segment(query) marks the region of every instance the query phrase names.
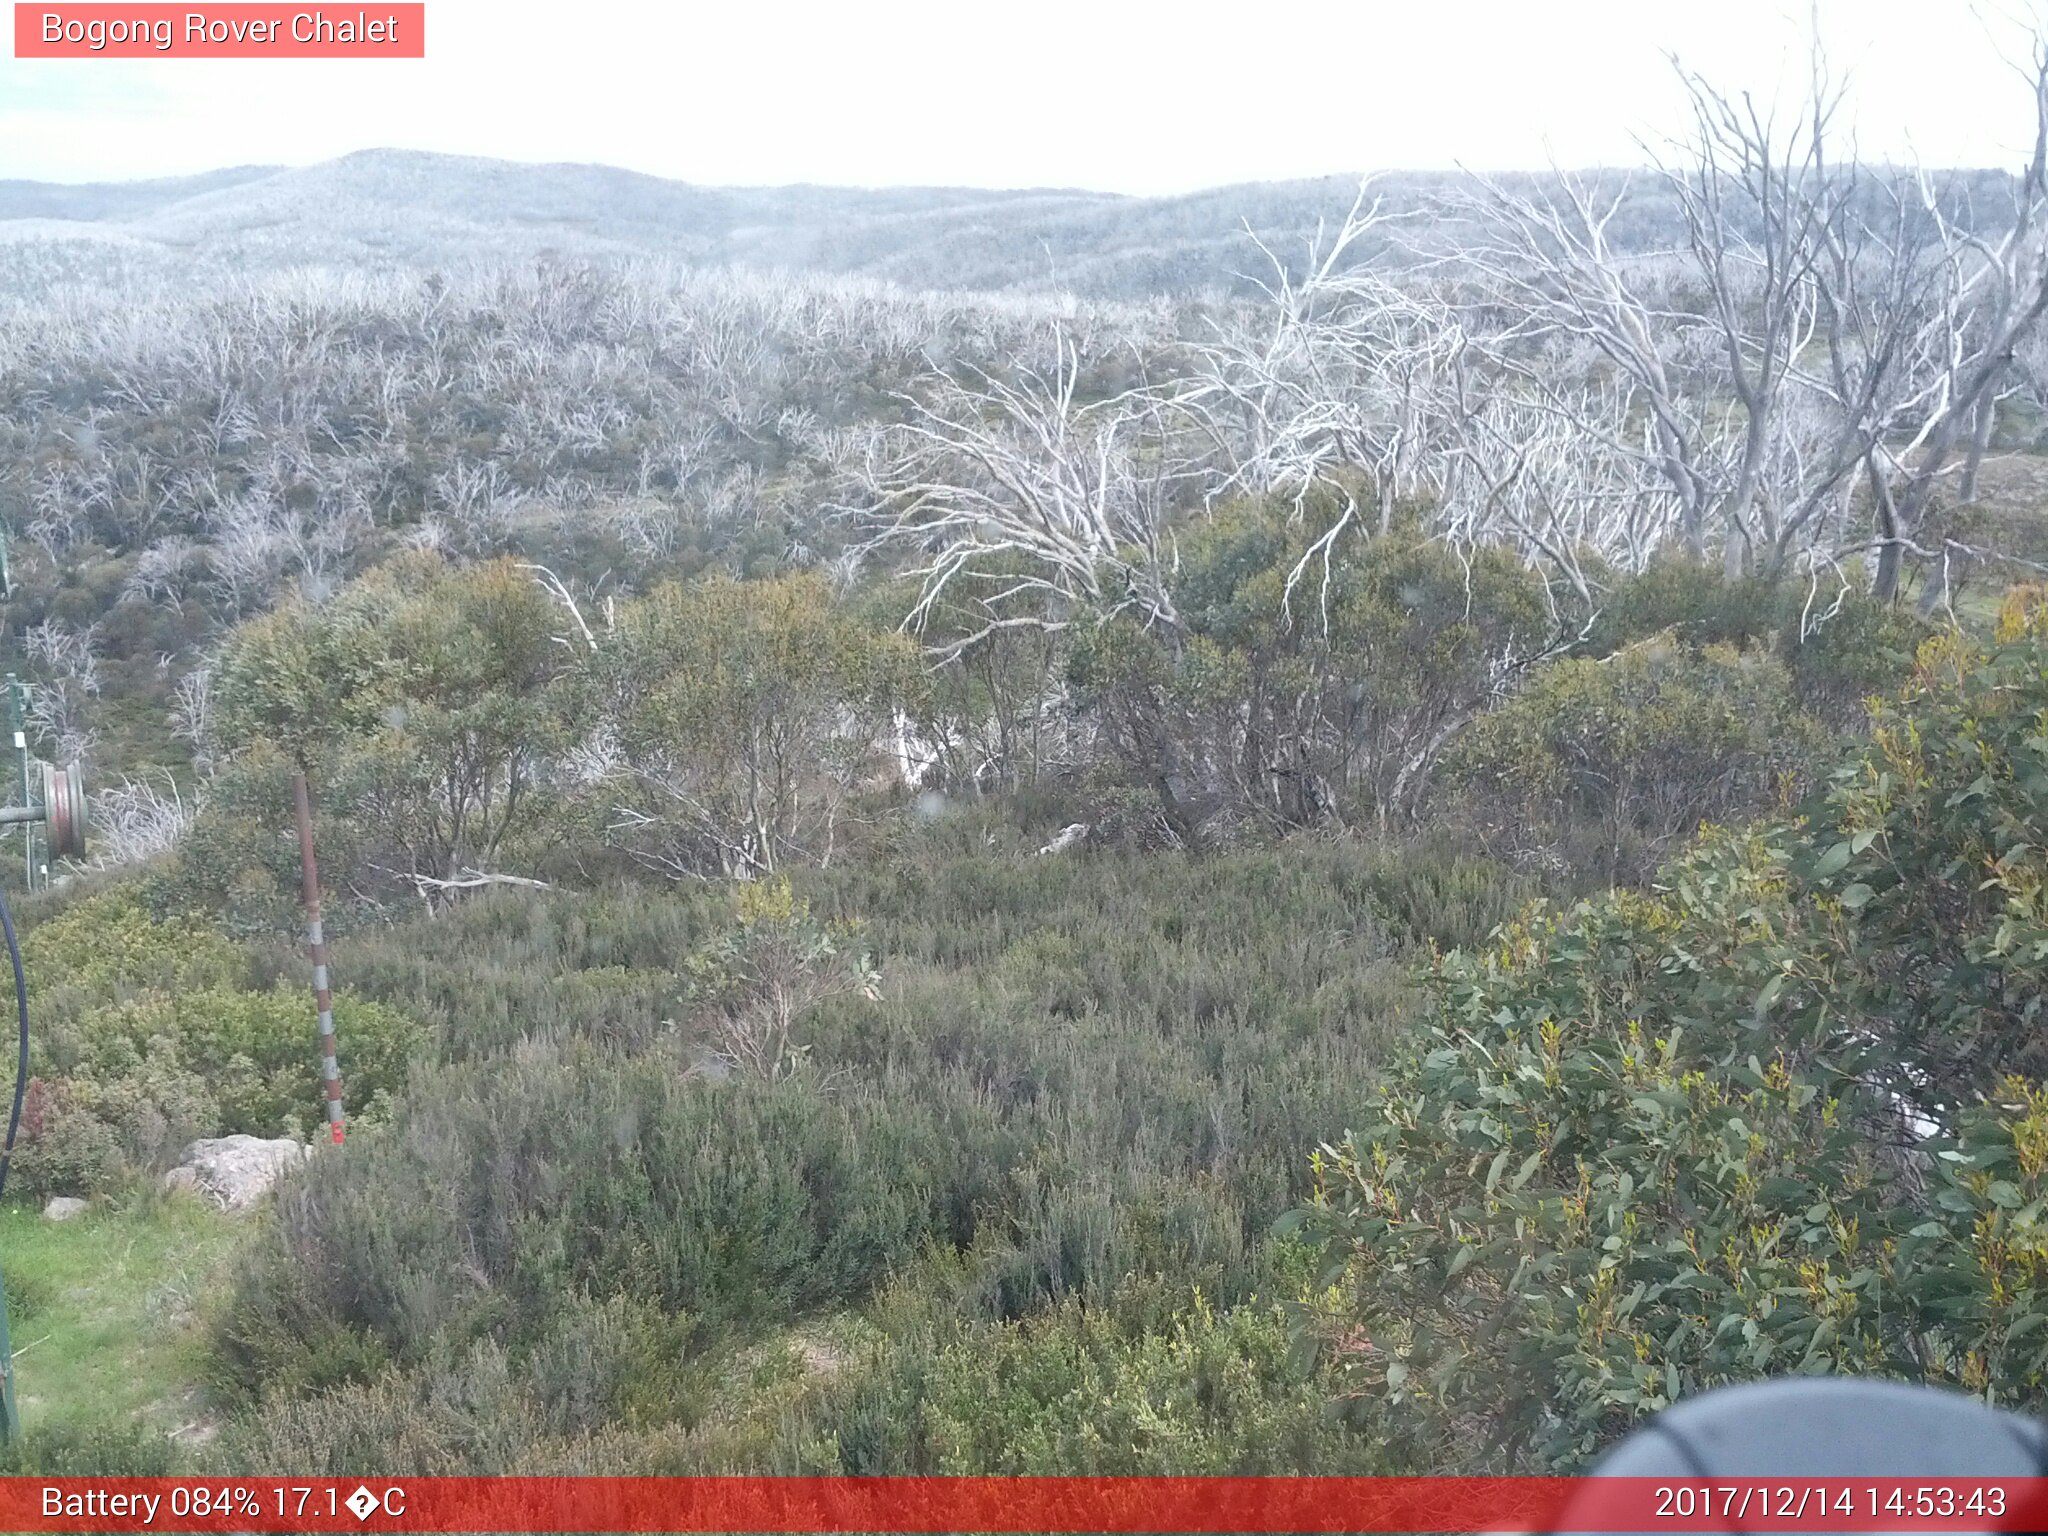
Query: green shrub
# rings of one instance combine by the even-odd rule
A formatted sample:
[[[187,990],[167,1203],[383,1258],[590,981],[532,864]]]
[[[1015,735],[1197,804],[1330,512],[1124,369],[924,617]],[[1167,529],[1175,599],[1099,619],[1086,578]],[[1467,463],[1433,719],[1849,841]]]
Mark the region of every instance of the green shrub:
[[[1433,973],[1439,1024],[1322,1157],[1320,1194],[1297,1218],[1327,1243],[1332,1289],[1320,1309],[1321,1338],[1347,1362],[1353,1407],[1415,1468],[1575,1467],[1639,1414],[1721,1382],[1787,1372],[1869,1372],[1927,1379],[2028,1409],[2048,1390],[2048,1097],[2036,1015],[2048,983],[2048,861],[2037,832],[2048,803],[2048,648],[2038,612],[2019,611],[1989,652],[1951,634],[1924,646],[1911,683],[1795,821],[1711,837],[1668,869],[1651,895],[1623,893],[1513,925],[1477,953],[1448,956]]]
[[[198,1137],[212,1134],[219,1128],[218,1108],[205,1083],[185,1066],[169,1042],[157,1041],[147,1058],[134,1052],[100,1066],[104,1076],[84,1075],[30,1085],[35,1108],[26,1107],[9,1183],[19,1192],[38,1200],[57,1194],[83,1196],[105,1193],[136,1177],[155,1174],[172,1165],[183,1148]]]
[[[1358,854],[1359,872],[1345,883],[1364,897],[1396,946],[1420,950],[1432,945],[1442,948],[1475,946],[1534,897],[1538,883],[1498,860],[1487,858],[1445,831],[1432,831],[1409,841],[1364,849]]]
[[[674,1014],[679,959],[702,947],[731,914],[728,894],[708,885],[691,884],[650,893],[646,888],[597,892],[506,891],[480,894],[425,924],[368,924],[341,936],[331,947],[334,976],[354,993],[382,1002],[430,1026],[432,1055],[447,1060],[488,1059],[530,1040],[586,1038],[628,1049],[646,1048]]]
[[[402,1475],[650,1471],[649,1454],[632,1437],[694,1421],[704,1409],[705,1373],[690,1359],[698,1330],[690,1318],[665,1314],[655,1303],[637,1297],[562,1297],[536,1340],[512,1350],[491,1339],[446,1342],[421,1368],[379,1371],[382,1361],[333,1359],[307,1379],[344,1382],[326,1392],[278,1392],[232,1423],[210,1460],[223,1474],[239,1475],[252,1465],[296,1474],[339,1475],[367,1467]]]
[[[2048,1096],[2014,1079],[1997,1102],[1963,1113],[1957,1137],[1926,1141],[1912,1161],[1934,1185],[1925,1198],[1901,1201],[1899,1177],[1850,1103],[1855,1079],[1774,1056],[1729,1066],[1677,1034],[1653,1039],[1638,1026],[1606,1033],[1555,1024],[1488,1040],[1444,1033],[1371,1121],[1328,1152],[1324,1200],[1308,1214],[1339,1260],[1318,1314],[1324,1341],[1343,1366],[1350,1419],[1381,1437],[1404,1467],[1465,1471],[1579,1467],[1639,1416],[1723,1383],[1790,1374],[1878,1374],[1933,1381],[2027,1411],[2048,1388],[2048,1222]]]
[[[945,1255],[951,1304],[969,1319],[1020,1320],[1075,1302],[1098,1306],[1159,1275],[1202,1286],[1219,1311],[1274,1291],[1261,1230],[1310,1186],[1298,1149],[1356,1099],[1416,998],[1400,955],[1430,932],[1447,937],[1510,908],[1522,885],[1470,855],[1311,842],[1187,861],[1104,855],[1037,860],[956,851],[943,828],[878,860],[796,873],[792,891],[824,926],[858,918],[889,979],[879,998],[826,997],[802,1018],[807,1070],[787,1083],[704,1077],[689,1033],[659,1027],[681,957],[702,952],[732,910],[726,891],[498,893],[421,924],[338,943],[335,968],[373,996],[418,1009],[459,1061],[418,1076],[387,1127],[310,1170],[239,1278],[218,1339],[227,1376],[265,1399],[404,1377],[425,1393],[472,1339],[495,1339],[525,1370],[566,1308],[635,1300],[689,1320],[704,1349],[829,1309],[858,1307],[888,1278]],[[716,1455],[769,1456],[752,1427]]]
[[[305,988],[280,985],[267,993],[218,989],[144,995],[82,1014],[47,1051],[51,1074],[39,1113],[26,1116],[20,1166],[25,1189],[37,1192],[97,1193],[133,1173],[159,1173],[195,1138],[236,1133],[303,1136],[324,1114],[314,1002]],[[399,1086],[423,1034],[418,1025],[384,1005],[343,996],[335,1000],[336,1029],[353,1118],[375,1121]]]
[[[1740,650],[1771,647],[1788,668],[1802,707],[1838,725],[1855,723],[1865,698],[1896,690],[1910,671],[1914,648],[1930,629],[1907,605],[1872,598],[1857,590],[1789,578],[1745,577],[1730,581],[1721,573],[1679,556],[1664,556],[1640,573],[1612,581],[1585,644],[1589,655],[1606,656],[1663,633],[1692,650],[1725,644]]]
[[[1804,707],[1833,724],[1861,723],[1867,700],[1893,694],[1910,676],[1917,647],[1933,632],[1906,604],[1880,601],[1852,591],[1831,599],[1819,594],[1800,606],[1790,604],[1777,642]]]
[[[1331,1381],[1283,1369],[1270,1301],[1297,1288],[1258,1234],[1311,1186],[1299,1149],[1355,1103],[1419,1002],[1405,959],[1423,944],[1485,931],[1519,902],[1529,883],[1447,842],[1381,846],[1308,839],[1184,860],[1101,852],[1044,860],[997,853],[941,824],[895,835],[882,856],[792,872],[789,899],[822,928],[858,920],[887,980],[879,997],[823,996],[800,1019],[806,1069],[788,1082],[706,1079],[692,1020],[664,1029],[686,966],[728,932],[735,896],[720,887],[493,893],[423,923],[353,932],[335,945],[336,973],[367,995],[424,1019],[453,1063],[418,1073],[389,1123],[313,1167],[276,1211],[234,1284],[215,1337],[223,1375],[249,1414],[232,1443],[245,1464],[322,1467],[388,1422],[399,1463],[448,1469],[531,1464],[690,1472],[934,1465],[931,1439],[877,1440],[896,1390],[944,1347],[956,1397],[931,1409],[965,1417],[971,1329],[1020,1357],[1081,1348],[1116,1402],[1073,1433],[1109,1442],[1145,1413],[1163,1415],[1149,1465],[1372,1468],[1362,1439],[1321,1412]],[[1008,1411],[1034,1417],[1046,1457],[1082,1398],[1039,1389],[1021,1364]],[[907,1288],[923,1295],[918,1320],[887,1321]],[[1082,1319],[1112,1313],[1117,1333],[1080,1330]],[[1216,1322],[1191,1321],[1198,1286]],[[994,1443],[966,1438],[955,1465]]]
[[[359,1476],[367,1467],[391,1476],[623,1474],[645,1470],[648,1462],[630,1437],[555,1433],[518,1363],[493,1341],[481,1340],[450,1352],[451,1358],[431,1372],[389,1372],[368,1383],[352,1383],[321,1394],[283,1393],[231,1423],[205,1459],[213,1476],[242,1476],[253,1465],[280,1476]]]
[[[1742,650],[1777,638],[1794,587],[1762,577],[1727,578],[1720,571],[1677,553],[1659,555],[1641,572],[1616,578],[1604,594],[1587,645],[1593,655],[1608,655],[1656,635],[1668,633],[1680,644],[1696,649],[1725,644]]]
[[[580,1294],[564,1301],[524,1360],[522,1373],[549,1434],[593,1434],[612,1428],[642,1428],[694,1416],[702,1407],[693,1394],[698,1381],[688,1362],[700,1336],[696,1321],[687,1314],[666,1313],[650,1299],[622,1294],[598,1300]]]
[[[1454,724],[1492,697],[1503,671],[1559,638],[1559,623],[1537,574],[1503,549],[1454,550],[1408,523],[1376,538],[1345,524],[1341,499],[1319,492],[1301,509],[1279,500],[1228,507],[1190,531],[1177,551],[1172,588],[1180,624],[1146,628],[1122,612],[1074,628],[1068,662],[1077,701],[1130,784],[1147,788],[1183,842],[1196,843],[1214,826],[1250,817],[1283,827],[1387,821],[1411,811]]]
[[[108,1422],[88,1419],[81,1421],[66,1420],[29,1426],[21,1438],[0,1449],[0,1474],[19,1477],[165,1477],[189,1470],[179,1444],[152,1424],[137,1422]]]
[[[242,937],[296,933],[302,928],[299,849],[286,832],[293,824],[292,761],[271,744],[250,743],[212,774],[204,801],[174,852],[143,875],[149,903],[165,912],[202,911],[214,914],[225,931]],[[323,876],[332,892],[337,874],[345,875],[369,859],[369,828],[350,817],[348,788],[317,779],[312,788],[315,839]],[[349,930],[351,915],[347,901],[328,901],[326,915],[330,939]]]
[[[509,558],[462,567],[417,550],[398,556],[318,604],[294,599],[236,629],[223,648],[216,669],[222,733],[236,744],[252,784],[270,792],[251,824],[271,828],[289,827],[289,801],[276,796],[280,767],[306,765],[320,805],[346,814],[358,834],[345,845],[383,855],[380,863],[341,862],[333,843],[323,849],[330,874],[364,885],[395,884],[415,899],[435,889],[407,885],[405,875],[444,881],[469,868],[494,869],[501,846],[537,823],[547,752],[565,741],[562,691],[555,685],[568,652],[555,643],[557,608],[528,571]]]
[[[27,1196],[103,1193],[129,1179],[161,1172],[196,1138],[240,1132],[264,1136],[301,1135],[322,1113],[320,1059],[314,1001],[303,983],[250,990],[254,969],[245,949],[203,919],[177,914],[151,916],[139,889],[127,885],[77,904],[32,929],[24,944],[33,977],[32,1081],[14,1164],[16,1187]],[[352,1116],[375,1120],[399,1088],[425,1034],[418,1024],[389,1006],[343,994],[334,1005]]]
[[[61,1028],[91,1006],[124,1002],[145,994],[167,995],[189,989],[222,989],[247,984],[250,964],[240,946],[203,917],[152,911],[138,886],[128,883],[81,902],[31,927],[22,937],[24,964],[31,977],[32,1003],[38,1025]]]
[[[1540,669],[1525,691],[1481,719],[1450,751],[1440,791],[1486,828],[1490,839],[1508,848],[1551,847],[1573,853],[1612,880],[1640,881],[1705,821],[1750,816],[1778,803],[1825,742],[1824,732],[1798,706],[1786,668],[1763,650],[1737,651],[1721,644],[1694,652],[1667,636],[1643,641],[1602,659],[1569,658]]]
[[[613,708],[625,764],[617,792],[641,817],[618,834],[635,855],[668,874],[770,875],[785,865],[830,858],[837,823],[855,789],[878,772],[893,710],[915,704],[924,682],[915,647],[907,637],[834,599],[827,583],[813,572],[738,583],[719,573],[688,585],[666,583],[620,610],[615,634],[590,665],[589,687]]]
[[[221,1131],[261,1135],[302,1134],[324,1114],[316,1013],[309,988],[281,984],[267,992],[182,992],[170,1001],[166,1023],[186,1062],[211,1085],[219,1106]],[[402,1088],[408,1064],[424,1036],[419,1024],[387,1006],[342,993],[333,998],[336,1036],[352,1118],[375,1119],[380,1105]],[[135,1026],[113,1017],[107,1026],[131,1032]],[[94,1020],[83,1027],[90,1038]]]
[[[1221,1311],[1197,1293],[1137,1327],[1107,1311],[1072,1303],[1020,1323],[976,1326],[941,1342],[916,1334],[896,1340],[802,1411],[787,1455],[803,1470],[841,1475],[1097,1475],[1101,1476],[1369,1474],[1382,1467],[1375,1448],[1324,1411],[1328,1384],[1303,1367],[1283,1308],[1253,1301]]]
[[[771,1079],[793,1076],[804,1069],[812,1052],[798,1034],[802,1019],[833,998],[855,994],[874,1002],[880,998],[880,979],[870,956],[859,950],[841,951],[855,936],[848,926],[819,923],[784,878],[742,885],[736,895],[736,921],[686,962],[687,1000],[704,1037],[710,1064]]]
[[[251,1387],[301,1379],[306,1369],[303,1340],[348,1325],[400,1362],[422,1362],[439,1344],[494,1333],[529,1342],[568,1296],[630,1297],[727,1323],[773,1318],[841,1297],[856,1297],[944,1226],[948,1210],[970,1208],[988,1194],[974,1146],[992,1133],[989,1115],[970,1101],[889,1108],[877,1097],[737,1077],[722,1085],[689,1075],[674,1051],[621,1060],[587,1049],[534,1049],[489,1067],[451,1071],[409,1096],[389,1134],[365,1139],[349,1158],[320,1161],[246,1275],[220,1340],[236,1381]]]

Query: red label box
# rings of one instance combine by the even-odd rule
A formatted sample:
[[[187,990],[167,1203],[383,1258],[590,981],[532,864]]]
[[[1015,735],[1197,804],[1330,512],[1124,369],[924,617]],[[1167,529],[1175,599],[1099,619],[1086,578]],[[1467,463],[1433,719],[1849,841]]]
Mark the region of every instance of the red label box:
[[[425,58],[425,4],[417,2],[326,5],[251,3],[196,4],[42,3],[18,0],[14,7],[14,55],[24,58]]]
[[[376,1536],[447,1536],[451,1533],[895,1533],[1262,1533],[1266,1536],[1389,1533],[1638,1532],[1705,1533],[1964,1532],[2042,1531],[2048,1478],[1760,1478],[954,1477],[609,1477],[365,1478],[0,1478],[0,1531],[59,1533],[372,1533]]]

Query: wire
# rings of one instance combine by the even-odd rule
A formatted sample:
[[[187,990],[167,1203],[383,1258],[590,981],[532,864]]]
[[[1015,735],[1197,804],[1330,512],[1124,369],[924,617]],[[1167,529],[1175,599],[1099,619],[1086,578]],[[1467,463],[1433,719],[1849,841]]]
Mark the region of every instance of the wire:
[[[14,977],[19,1028],[17,1074],[5,1143],[0,1148],[0,1194],[4,1194],[6,1178],[23,1112],[29,1069],[29,1017],[26,996],[26,981],[17,935],[5,898],[4,891],[0,891],[0,930],[4,935]]]

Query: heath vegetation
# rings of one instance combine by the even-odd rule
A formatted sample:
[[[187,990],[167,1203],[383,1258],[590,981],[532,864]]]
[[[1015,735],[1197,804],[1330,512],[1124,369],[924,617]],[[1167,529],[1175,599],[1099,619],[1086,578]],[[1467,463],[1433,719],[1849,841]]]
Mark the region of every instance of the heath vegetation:
[[[914,272],[880,223],[775,276],[607,250],[205,273],[178,287],[12,251],[0,344],[0,493],[36,750],[88,760],[101,838],[93,864],[25,904],[38,1031],[14,1191],[92,1197],[105,1233],[158,1223],[223,1258],[158,1361],[218,1433],[168,1443],[149,1414],[33,1415],[22,1466],[289,1472],[1423,1472],[1576,1468],[1643,1414],[1714,1384],[1785,1371],[1895,1374],[2039,1409],[2048,1362],[2048,1064],[2037,1039],[2048,931],[2048,614],[2031,482],[2048,378],[2048,52],[2018,98],[2036,153],[2016,174],[1937,175],[1854,161],[1824,69],[1801,112],[1771,120],[1687,76],[1695,128],[1634,191],[1588,176],[1394,179],[1308,224],[1277,191],[1237,248],[1259,277],[1212,282],[1213,251],[1123,247],[1062,201],[1097,260],[1077,286]],[[316,812],[351,1136],[298,1168],[232,1240],[159,1189],[160,1175],[196,1136],[309,1132],[321,1105],[301,952],[291,779],[304,773]],[[698,258],[766,237],[735,221]],[[936,192],[902,217],[965,217]]]

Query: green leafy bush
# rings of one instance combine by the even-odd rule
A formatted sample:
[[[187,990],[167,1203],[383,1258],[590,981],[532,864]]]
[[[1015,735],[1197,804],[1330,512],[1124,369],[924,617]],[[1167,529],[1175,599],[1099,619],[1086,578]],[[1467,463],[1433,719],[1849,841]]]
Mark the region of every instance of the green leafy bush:
[[[312,996],[306,987],[281,982],[266,991],[252,989],[253,967],[243,948],[206,921],[185,915],[153,916],[135,887],[123,887],[78,904],[33,928],[25,940],[25,959],[34,977],[55,980],[33,992],[32,1080],[12,1177],[25,1195],[94,1194],[163,1169],[194,1139],[238,1132],[267,1136],[302,1133],[321,1115],[320,1056]],[[343,994],[335,1000],[336,1021],[353,1113],[375,1121],[396,1091],[425,1036],[418,1024],[389,1006]]]
[[[150,1175],[170,1166],[190,1141],[219,1131],[219,1110],[204,1080],[187,1068],[170,1041],[155,1040],[147,1054],[131,1049],[113,1054],[77,1075],[31,1081],[9,1184],[34,1200],[57,1194],[85,1196],[107,1192],[136,1177]]]
[[[2015,1406],[2038,1406],[2048,1378],[2047,1109],[2036,1020],[2048,977],[2048,855],[2035,840],[2048,797],[2048,652],[2037,611],[2020,610],[1987,652],[1952,634],[1926,646],[1907,690],[1878,713],[1871,743],[1832,773],[1799,820],[1709,838],[1669,868],[1652,894],[1615,893],[1562,914],[1538,913],[1435,968],[1438,1025],[1320,1161],[1320,1195],[1296,1217],[1327,1244],[1330,1288],[1317,1309],[1322,1342],[1348,1364],[1354,1403],[1415,1466],[1575,1466],[1639,1414],[1716,1383],[1790,1371],[1872,1372],[1933,1379]]]
[[[1730,580],[1721,572],[1674,551],[1656,557],[1639,573],[1614,575],[1609,581],[1586,645],[1594,655],[1610,654],[1662,633],[1693,649],[1725,644],[1741,650],[1777,639],[1793,588],[1757,575]]]
[[[813,919],[808,904],[796,896],[785,878],[740,887],[735,921],[718,938],[686,961],[687,995],[705,1037],[710,1063],[774,1080],[794,1075],[804,1068],[811,1048],[797,1036],[803,1017],[833,998],[855,993],[873,1002],[881,996],[879,974],[866,952],[840,952],[852,934],[845,925],[829,925]]]
[[[1931,635],[1930,626],[1904,604],[1881,601],[1854,591],[1830,597],[1814,592],[1802,603],[1784,602],[1786,613],[1777,641],[1778,651],[1788,666],[1803,706],[1822,719],[1837,725],[1861,724],[1867,700],[1893,695],[1910,677],[1917,648]]]
[[[1858,720],[1865,698],[1893,692],[1910,673],[1914,649],[1930,630],[1906,605],[1874,598],[1860,591],[1788,578],[1744,577],[1733,580],[1680,556],[1663,556],[1637,574],[1611,578],[1586,642],[1586,653],[1603,657],[1661,634],[1695,651],[1724,644],[1740,651],[1768,647],[1787,666],[1802,708],[1835,724],[1848,725]]]
[[[1383,1467],[1375,1446],[1327,1413],[1323,1399],[1331,1384],[1303,1366],[1284,1308],[1254,1300],[1220,1310],[1197,1292],[1165,1297],[1154,1284],[1108,1309],[1071,1303],[1019,1323],[977,1325],[948,1337],[917,1329],[894,1337],[799,1409],[780,1454],[794,1470],[850,1475],[1098,1475],[1102,1476],[1367,1474]]]
[[[143,994],[168,994],[187,989],[222,989],[246,984],[251,974],[247,956],[238,944],[201,916],[153,911],[138,887],[130,883],[94,896],[30,927],[22,939],[24,962],[31,975],[38,1019],[61,1025],[90,1006],[128,1000]]]
[[[301,1134],[323,1114],[319,1075],[320,1055],[313,1000],[307,988],[282,984],[266,992],[220,989],[160,994],[86,1014],[74,1031],[82,1052],[67,1074],[74,1079],[110,1082],[145,1077],[159,1066],[192,1074],[204,1083],[217,1110],[218,1133]],[[336,1034],[345,1043],[348,1094],[364,1111],[396,1092],[423,1033],[417,1024],[383,1005],[344,995],[335,999]]]
[[[588,684],[616,725],[624,768],[617,790],[630,806],[619,835],[637,857],[667,874],[771,875],[786,864],[829,860],[845,802],[878,772],[893,711],[918,699],[924,675],[909,639],[835,599],[822,577],[809,573],[744,584],[718,574],[688,585],[665,584],[620,611],[617,629],[590,664]]]
[[[245,1280],[221,1340],[236,1377],[249,1387],[304,1379],[308,1344],[348,1327],[375,1343],[372,1357],[419,1363],[441,1344],[498,1332],[530,1341],[566,1296],[631,1296],[724,1322],[760,1319],[862,1292],[946,1225],[947,1213],[986,1200],[991,1116],[971,1102],[892,1108],[870,1094],[822,1094],[801,1083],[736,1078],[722,1085],[687,1075],[673,1052],[610,1060],[591,1049],[532,1049],[483,1069],[456,1070],[408,1097],[389,1135],[367,1139],[350,1159],[322,1160]]]
[[[297,841],[286,833],[293,823],[292,760],[272,742],[246,744],[209,777],[205,800],[172,855],[145,871],[141,885],[151,907],[164,912],[207,912],[226,933],[245,938],[295,933],[303,922],[300,891],[301,869]],[[352,817],[353,783],[331,783],[316,777],[312,790],[315,841],[324,880],[333,894],[336,877],[364,867],[376,855],[373,828]],[[327,928],[332,938],[352,928],[350,902],[330,899],[326,904]]]
[[[501,849],[533,830],[545,802],[542,764],[563,741],[567,698],[556,682],[566,651],[555,642],[558,610],[526,571],[509,558],[464,568],[417,552],[393,559],[319,605],[296,600],[240,627],[225,646],[217,668],[221,729],[238,747],[227,774],[233,793],[194,829],[175,879],[188,897],[274,910],[285,843],[275,833],[291,824],[290,771],[306,769],[318,804],[344,825],[321,845],[328,870],[373,886],[398,880],[410,896],[438,898],[465,869],[493,869]]]
[[[1504,677],[1560,636],[1560,623],[1536,574],[1505,551],[1482,549],[1464,555],[1406,525],[1374,538],[1346,525],[1337,499],[1319,493],[1299,515],[1287,504],[1263,502],[1235,506],[1190,532],[1179,552],[1172,589],[1181,624],[1145,629],[1123,616],[1077,627],[1068,663],[1078,700],[1133,783],[1150,789],[1184,841],[1194,842],[1213,821],[1253,816],[1286,826],[1387,820],[1413,809],[1445,740],[1496,696]]]
[[[1800,710],[1786,668],[1763,650],[1738,651],[1724,644],[1691,651],[1667,636],[1643,641],[1601,659],[1571,658],[1547,665],[1516,698],[1485,716],[1451,749],[1444,772],[1443,795],[1486,828],[1490,839],[1507,848],[1556,847],[1614,880],[1640,880],[1705,821],[1753,815],[1779,802],[1826,739],[1819,726]]]

